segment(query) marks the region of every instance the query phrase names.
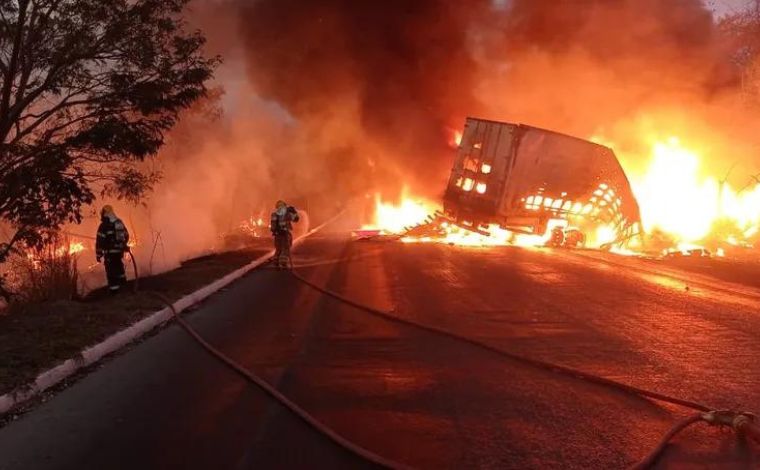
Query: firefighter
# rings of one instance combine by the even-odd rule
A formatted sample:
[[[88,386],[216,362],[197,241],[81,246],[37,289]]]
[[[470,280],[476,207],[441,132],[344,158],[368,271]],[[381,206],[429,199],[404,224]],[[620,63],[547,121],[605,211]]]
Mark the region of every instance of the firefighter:
[[[285,268],[289,267],[290,261],[290,250],[293,242],[292,235],[292,223],[299,221],[299,216],[297,210],[292,206],[287,205],[284,201],[281,200],[276,203],[275,210],[271,215],[270,229],[274,238],[275,250],[275,254],[273,260],[277,268]]]
[[[124,253],[128,251],[129,234],[124,224],[116,215],[113,209],[110,205],[105,205],[101,211],[101,222],[97,232],[96,245],[96,258],[97,262],[104,261],[109,291],[113,294],[118,293],[122,285],[126,284],[126,276],[124,263],[123,261]]]

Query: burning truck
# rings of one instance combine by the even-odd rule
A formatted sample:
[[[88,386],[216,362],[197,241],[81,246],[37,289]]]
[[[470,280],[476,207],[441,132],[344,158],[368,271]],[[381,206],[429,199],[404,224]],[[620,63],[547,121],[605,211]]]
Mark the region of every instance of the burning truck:
[[[467,118],[443,200],[443,209],[426,226],[453,225],[488,236],[495,230],[506,230],[512,233],[540,236],[551,234],[547,240],[551,244],[561,234],[560,242],[571,239],[575,245],[585,243],[586,233],[593,233],[599,244],[607,247],[623,246],[641,234],[640,210],[628,180],[613,151],[605,146],[559,133],[530,126],[472,118]],[[407,235],[412,236],[426,230],[421,226],[410,229]]]

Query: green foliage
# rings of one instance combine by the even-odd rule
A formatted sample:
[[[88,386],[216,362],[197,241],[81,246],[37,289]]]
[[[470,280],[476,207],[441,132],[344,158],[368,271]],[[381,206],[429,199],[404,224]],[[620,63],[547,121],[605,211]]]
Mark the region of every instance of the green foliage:
[[[80,221],[82,208],[93,201],[98,193],[137,200],[156,182],[156,175],[144,174],[139,163],[156,152],[164,142],[164,134],[177,123],[178,113],[206,94],[205,86],[219,60],[202,56],[204,37],[198,32],[188,32],[180,14],[189,0],[0,0],[0,178],[0,220],[13,226],[17,235],[10,242],[0,246],[0,263],[17,242],[41,246],[49,234],[63,223]]]

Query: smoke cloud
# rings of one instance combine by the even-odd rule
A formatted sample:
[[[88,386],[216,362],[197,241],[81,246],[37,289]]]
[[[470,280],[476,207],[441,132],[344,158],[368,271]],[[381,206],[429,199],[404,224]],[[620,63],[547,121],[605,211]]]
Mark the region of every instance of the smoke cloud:
[[[746,109],[740,109],[741,76],[733,61],[731,46],[719,32],[710,12],[697,0],[680,0],[672,2],[618,0],[614,1],[562,2],[540,1],[514,1],[499,29],[483,34],[479,42],[479,62],[478,97],[488,104],[486,113],[499,119],[514,120],[556,129],[587,138],[601,133],[622,146],[623,153],[641,154],[635,144],[645,144],[642,133],[700,135],[697,130],[737,137],[741,133],[739,141],[746,142],[750,136],[739,128],[736,117],[754,119]],[[642,162],[624,162],[628,168]]]
[[[724,172],[734,161],[757,173],[757,115],[742,104],[741,76],[732,59],[736,51],[717,28],[713,17],[700,0],[598,0],[568,1],[540,0],[414,0],[359,1],[353,0],[195,0],[188,19],[209,37],[208,52],[223,55],[225,63],[216,80],[225,93],[216,104],[223,110],[216,120],[190,116],[174,133],[158,161],[165,179],[137,218],[155,234],[159,230],[173,253],[170,264],[218,245],[219,235],[245,218],[267,211],[277,198],[308,202],[309,210],[327,213],[345,199],[377,190],[393,196],[407,184],[415,194],[436,198],[443,192],[452,157],[449,134],[471,116],[525,123],[588,138],[594,136],[613,141],[626,170],[634,173],[645,164],[647,136],[688,136],[709,152],[709,171]]]
[[[453,2],[442,0],[359,2],[348,0],[261,0],[254,2],[230,2],[226,6],[237,10],[241,49],[247,78],[256,93],[283,106],[302,126],[317,135],[321,150],[341,148],[339,157],[323,159],[338,185],[344,183],[349,159],[354,182],[380,184],[404,180],[424,195],[437,195],[444,184],[451,156],[446,144],[447,129],[459,127],[467,115],[520,122],[556,129],[583,137],[604,133],[624,144],[633,127],[662,126],[661,133],[684,131],[679,120],[713,129],[746,142],[749,134],[735,125],[741,80],[729,42],[718,32],[712,13],[698,0],[595,0],[573,1],[532,0]]]
[[[395,181],[400,176],[424,188],[448,169],[446,128],[460,125],[465,114],[477,106],[474,94],[477,65],[469,49],[470,30],[489,8],[489,1],[455,2],[440,0],[361,2],[349,0],[330,0],[322,1],[285,0],[273,1],[241,2],[241,32],[249,78],[258,93],[281,104],[299,120],[307,125],[329,123],[333,126],[324,130],[344,140],[346,152],[365,157],[366,162],[388,172]],[[329,161],[338,172],[344,162]]]

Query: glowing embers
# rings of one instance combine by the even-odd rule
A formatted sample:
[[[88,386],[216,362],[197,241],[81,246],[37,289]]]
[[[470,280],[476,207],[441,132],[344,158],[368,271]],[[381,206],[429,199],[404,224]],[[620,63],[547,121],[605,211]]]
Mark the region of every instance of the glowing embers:
[[[479,161],[473,158],[467,158],[464,163],[463,168],[466,172],[469,172],[476,173],[479,171],[480,167]]]
[[[586,203],[575,200],[565,192],[561,192],[558,197],[553,197],[544,193],[545,189],[541,188],[535,194],[522,199],[523,208],[527,210],[548,213],[552,217],[572,220],[576,218],[583,218],[593,223],[596,227],[589,235],[593,245],[598,246],[613,244],[628,238],[626,234],[626,220],[621,210],[623,201],[609,184],[601,183],[593,189]]]
[[[400,240],[405,243],[438,243],[461,246],[478,247],[511,245],[515,246],[532,247],[544,246],[551,237],[551,232],[555,227],[566,228],[568,221],[560,219],[549,219],[545,233],[533,235],[518,233],[502,228],[495,224],[475,226],[471,221],[456,222],[447,218],[439,212],[427,222],[409,229]]]
[[[689,243],[679,243],[676,247],[663,250],[662,256],[667,258],[676,257],[683,257],[687,256],[692,257],[711,257],[712,253],[704,247],[702,246]],[[722,256],[725,254],[718,254],[718,256]]]
[[[605,183],[601,183],[598,188],[594,191],[592,196],[588,201],[599,208],[609,207],[616,212],[620,210],[623,201],[618,197],[616,197],[616,192]]]
[[[481,166],[481,173],[486,174],[490,174],[492,170],[492,166],[490,164],[484,163]]]
[[[598,187],[594,191],[588,202],[580,213],[592,220],[602,224],[596,234],[597,241],[603,245],[612,244],[630,237],[630,230],[626,226],[626,220],[621,210],[623,201],[616,193],[614,189],[607,183],[600,183]]]
[[[539,194],[530,196],[524,199],[524,208],[528,210],[538,211],[540,209],[549,210],[553,212],[572,213],[574,209],[578,214],[583,208],[582,204],[566,198],[568,193],[562,193],[561,197],[556,199]]]
[[[622,222],[623,218],[620,212],[622,201],[608,184],[602,183],[594,191],[586,204],[568,198],[568,193],[562,192],[559,198],[554,198],[541,194],[531,195],[524,199],[524,208],[533,211],[544,210],[567,216],[584,216],[594,218],[599,217],[616,225]]]
[[[621,211],[622,205],[622,200],[609,185],[605,183],[601,183],[590,198],[588,203],[593,207],[587,214],[595,218],[611,223],[619,229],[624,224],[625,219]],[[586,214],[585,207],[583,213]]]
[[[465,192],[470,192],[474,189],[479,194],[486,194],[488,187],[487,183],[483,182],[477,182],[472,178],[467,178],[459,177],[456,183],[456,186],[461,188]]]

